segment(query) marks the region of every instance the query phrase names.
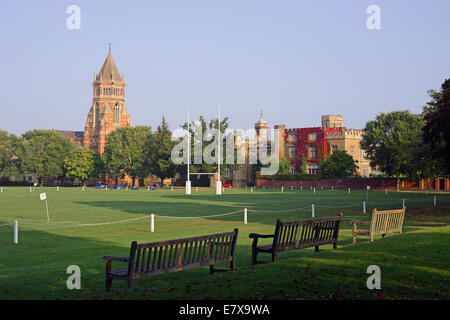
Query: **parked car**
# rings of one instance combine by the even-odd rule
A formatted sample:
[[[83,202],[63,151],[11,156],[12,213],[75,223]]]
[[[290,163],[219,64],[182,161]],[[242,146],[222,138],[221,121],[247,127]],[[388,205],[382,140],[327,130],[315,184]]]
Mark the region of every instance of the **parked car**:
[[[232,187],[232,183],[223,183],[222,186],[226,188],[228,188]]]

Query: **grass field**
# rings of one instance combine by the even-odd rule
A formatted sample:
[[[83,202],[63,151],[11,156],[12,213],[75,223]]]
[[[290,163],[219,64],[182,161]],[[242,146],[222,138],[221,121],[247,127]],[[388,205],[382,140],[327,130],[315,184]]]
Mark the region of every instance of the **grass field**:
[[[450,260],[449,251],[450,229],[450,194],[437,193],[437,207],[433,206],[433,194],[372,191],[367,195],[365,191],[357,191],[317,190],[315,194],[310,190],[274,190],[226,189],[222,196],[216,196],[212,190],[193,191],[191,196],[186,196],[183,189],[149,191],[101,190],[74,188],[37,188],[32,192],[26,187],[3,187],[0,198],[0,299],[273,299],[449,299]],[[128,256],[131,241],[148,242],[230,231],[237,227],[239,231],[236,271],[210,275],[208,267],[137,280],[133,289],[127,290],[125,281],[113,281],[113,288],[120,289],[105,293],[105,266],[103,255]],[[279,254],[278,262],[251,266],[251,241],[248,237],[249,232],[272,234],[277,217],[287,221],[310,218],[312,203],[315,203],[315,217],[331,216],[343,212],[344,220],[339,237],[338,250],[333,250],[331,245],[323,246],[317,254],[312,248]],[[351,246],[351,219],[369,220],[371,209],[400,208],[405,198],[407,210],[402,234],[392,234],[369,243],[367,237],[358,237],[358,247]],[[78,265],[81,269],[81,290],[69,290],[66,285],[68,265]],[[381,269],[381,290],[368,290],[366,268],[371,265],[378,265]],[[19,244],[14,244],[12,221],[19,220]],[[47,192],[50,222],[47,222],[45,203],[38,198],[41,192]],[[224,214],[248,208],[248,224],[243,224],[243,212]],[[150,212],[155,214],[155,232],[150,233]],[[367,214],[362,214],[362,203],[368,195]],[[270,261],[270,255],[260,255],[261,260]],[[112,268],[122,266],[116,262]]]

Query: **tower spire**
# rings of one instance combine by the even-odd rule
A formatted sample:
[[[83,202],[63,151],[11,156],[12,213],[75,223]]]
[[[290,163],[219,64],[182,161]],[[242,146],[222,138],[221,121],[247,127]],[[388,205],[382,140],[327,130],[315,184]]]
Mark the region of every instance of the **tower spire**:
[[[111,42],[109,42],[109,53],[111,53]]]

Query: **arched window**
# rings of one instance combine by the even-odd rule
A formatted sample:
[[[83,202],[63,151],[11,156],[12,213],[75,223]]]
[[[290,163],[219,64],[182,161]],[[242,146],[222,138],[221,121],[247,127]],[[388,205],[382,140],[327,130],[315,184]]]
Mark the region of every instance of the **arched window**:
[[[113,122],[115,123],[119,123],[119,105],[117,104],[115,104],[113,110]]]

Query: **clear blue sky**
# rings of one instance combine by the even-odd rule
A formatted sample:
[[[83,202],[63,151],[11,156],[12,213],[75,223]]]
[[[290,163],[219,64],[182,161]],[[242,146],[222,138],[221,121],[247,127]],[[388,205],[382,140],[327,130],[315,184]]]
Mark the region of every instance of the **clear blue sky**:
[[[222,105],[222,114],[229,117],[232,128],[250,129],[258,118],[259,110],[263,110],[269,125],[285,124],[289,127],[320,126],[321,114],[343,114],[345,127],[361,128],[378,113],[401,109],[419,113],[428,99],[426,90],[439,88],[445,78],[450,78],[450,1],[350,0],[331,1],[241,0],[77,1],[22,1],[2,0],[0,5],[1,73],[0,81],[1,95],[0,129],[19,134],[34,128],[83,130],[92,99],[91,81],[94,73],[100,70],[108,51],[108,43],[112,42],[112,53],[120,72],[124,74],[127,82],[126,101],[133,125],[150,125],[155,128],[164,114],[173,130],[185,121],[186,107],[190,106],[192,119],[202,115],[209,118],[217,115],[218,104]],[[366,8],[373,3],[381,8],[381,30],[367,30],[366,25]],[[81,30],[66,29],[67,7],[73,3],[81,8]]]

